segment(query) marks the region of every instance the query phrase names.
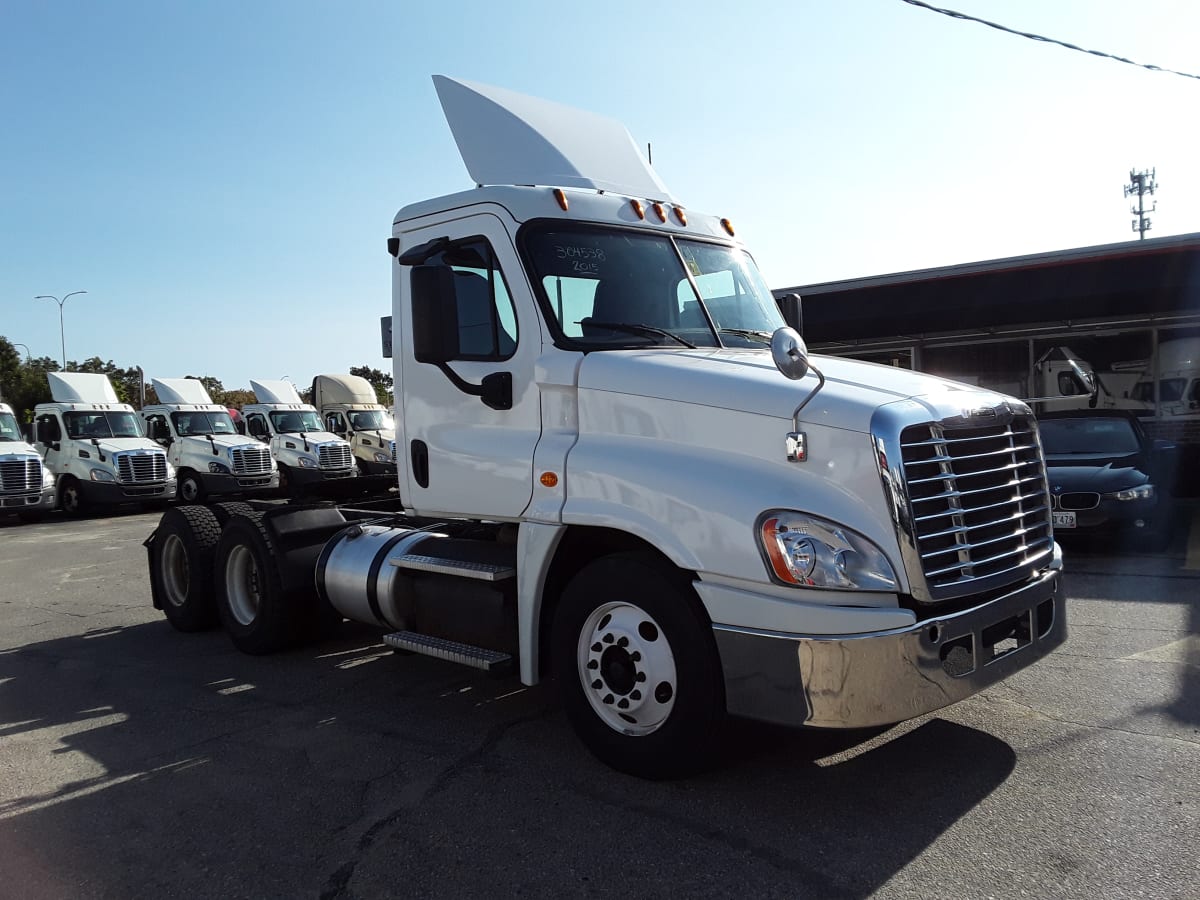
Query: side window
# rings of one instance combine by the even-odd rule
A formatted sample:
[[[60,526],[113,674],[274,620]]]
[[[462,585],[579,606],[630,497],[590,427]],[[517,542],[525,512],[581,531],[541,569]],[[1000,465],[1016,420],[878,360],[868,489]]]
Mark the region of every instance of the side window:
[[[269,437],[269,431],[265,419],[261,414],[256,413],[250,415],[247,420],[247,427],[250,435],[261,440],[267,440]]]
[[[491,245],[484,238],[473,238],[453,245],[428,260],[426,265],[444,265],[453,271],[459,328],[458,357],[465,360],[502,360],[510,358],[516,350],[518,335],[515,307]]]

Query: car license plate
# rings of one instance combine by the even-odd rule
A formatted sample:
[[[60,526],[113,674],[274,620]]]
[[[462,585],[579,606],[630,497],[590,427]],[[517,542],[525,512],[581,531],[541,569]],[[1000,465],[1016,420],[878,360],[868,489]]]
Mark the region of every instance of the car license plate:
[[[1073,529],[1077,527],[1076,522],[1076,513],[1072,511],[1068,512],[1056,511],[1052,513],[1052,524],[1055,529]]]

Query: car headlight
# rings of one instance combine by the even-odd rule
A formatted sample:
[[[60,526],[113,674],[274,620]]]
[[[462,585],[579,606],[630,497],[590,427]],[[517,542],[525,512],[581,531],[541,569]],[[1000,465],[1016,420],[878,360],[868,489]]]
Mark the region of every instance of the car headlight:
[[[318,466],[317,460],[311,457],[301,456],[297,460],[300,467],[305,468],[317,468]]]
[[[1104,496],[1109,498],[1121,501],[1153,499],[1154,493],[1154,489],[1152,484],[1146,484],[1140,486],[1115,492]]]
[[[231,474],[231,471],[229,467],[219,462],[208,462],[208,468],[209,472],[215,474]]]
[[[90,470],[90,480],[97,482],[115,482],[116,478],[112,472],[105,469],[94,468]]]
[[[390,463],[392,460],[390,453],[380,452],[375,452],[374,456],[376,463]]]
[[[783,510],[772,510],[760,517],[757,534],[767,567],[778,582],[789,585],[848,590],[894,591],[898,589],[898,581],[891,565],[880,548],[863,536],[834,522],[801,513]]]

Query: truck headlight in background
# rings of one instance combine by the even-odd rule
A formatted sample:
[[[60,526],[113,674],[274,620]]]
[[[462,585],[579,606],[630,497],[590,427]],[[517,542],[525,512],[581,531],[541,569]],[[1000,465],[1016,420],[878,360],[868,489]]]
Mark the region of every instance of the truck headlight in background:
[[[176,478],[176,471],[173,465],[168,461],[166,464],[166,477],[168,481],[175,480]]]
[[[209,472],[215,474],[231,474],[231,471],[229,467],[219,462],[208,462],[208,468]]]
[[[389,453],[381,452],[375,452],[374,455],[375,462],[387,464],[392,462],[392,458]]]
[[[47,489],[53,487],[55,484],[55,477],[49,468],[42,466],[42,488]]]
[[[301,456],[296,460],[301,468],[318,468],[318,464],[317,460],[311,457]]]
[[[1107,499],[1114,499],[1119,501],[1140,500],[1146,500],[1154,498],[1154,489],[1152,484],[1147,484],[1103,495]]]
[[[105,469],[95,468],[90,470],[90,480],[96,482],[116,482],[115,476],[112,472]]]
[[[858,533],[828,520],[793,511],[773,510],[760,517],[757,534],[764,559],[775,580],[788,585],[849,590],[894,591],[900,587],[893,568],[880,548]]]

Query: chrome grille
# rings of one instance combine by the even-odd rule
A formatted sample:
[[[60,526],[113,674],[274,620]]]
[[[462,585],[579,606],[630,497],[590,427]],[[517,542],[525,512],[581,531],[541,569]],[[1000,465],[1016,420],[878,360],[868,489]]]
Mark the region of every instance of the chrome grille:
[[[271,470],[271,457],[270,450],[264,446],[249,445],[235,448],[231,451],[232,457],[232,470],[234,475],[246,475],[269,474]]]
[[[0,493],[17,493],[35,491],[40,491],[42,483],[42,467],[41,460],[35,457],[0,460]]]
[[[345,443],[330,443],[320,446],[318,455],[319,467],[323,469],[337,470],[350,468],[354,462],[350,446]]]
[[[119,481],[123,484],[136,484],[162,482],[167,479],[166,468],[167,464],[165,454],[152,452],[127,452],[114,455],[117,467]]]
[[[1052,552],[1050,501],[1043,462],[1032,415],[994,415],[992,424],[979,425],[962,418],[907,426],[900,434],[902,463],[914,541],[929,600],[943,600],[1009,583],[1033,572]]]

